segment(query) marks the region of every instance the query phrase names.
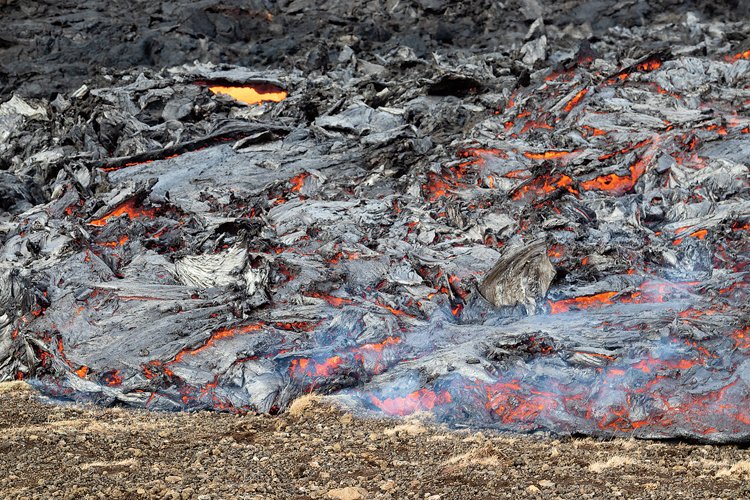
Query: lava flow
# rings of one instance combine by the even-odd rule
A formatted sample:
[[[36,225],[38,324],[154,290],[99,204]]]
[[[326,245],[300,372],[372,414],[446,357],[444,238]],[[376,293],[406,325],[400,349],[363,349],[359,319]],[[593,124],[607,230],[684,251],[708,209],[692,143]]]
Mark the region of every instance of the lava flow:
[[[185,348],[179,351],[175,356],[172,363],[180,363],[185,356],[188,355],[194,356],[216,345],[217,340],[224,339],[252,332],[256,332],[260,330],[265,326],[262,322],[238,327],[222,329],[213,332],[207,340],[200,346],[192,348]]]
[[[529,432],[750,442],[749,385],[750,215],[748,81],[744,46],[725,51],[745,28],[736,24],[731,37],[713,35],[721,29],[691,16],[654,32],[636,27],[594,35],[576,51],[570,44],[580,30],[555,30],[548,1],[543,21],[508,32],[519,38],[500,52],[467,47],[461,57],[403,43],[402,34],[379,31],[378,55],[370,54],[369,27],[311,48],[303,38],[278,38],[254,47],[253,68],[201,63],[158,71],[117,69],[122,78],[100,78],[69,94],[54,88],[55,100],[0,103],[3,157],[0,196],[0,380],[29,379],[44,392],[72,399],[161,410],[205,409],[280,413],[310,391],[330,395],[357,410],[400,416],[423,411],[448,425]],[[204,52],[205,38],[196,37],[189,55],[222,62],[238,53]],[[284,66],[270,70],[265,62],[282,46]],[[421,9],[422,2],[393,2],[393,9]],[[674,51],[660,50],[668,39]]]
[[[307,378],[312,386],[318,378],[331,376],[348,366],[352,369],[356,366],[361,366],[369,376],[385,372],[391,363],[384,358],[388,351],[393,351],[394,347],[401,343],[401,339],[397,337],[389,337],[379,343],[365,344],[347,349],[339,355],[334,355],[328,358],[315,359],[309,358],[297,358],[292,360],[289,369],[290,376],[303,379]]]
[[[423,388],[403,396],[378,398],[377,396],[371,396],[371,403],[385,413],[389,415],[409,415],[418,411],[428,411],[440,405],[444,405],[453,402],[450,393],[446,392],[437,393],[433,391]]]
[[[676,283],[645,281],[635,290],[619,292],[610,291],[555,301],[548,301],[551,314],[558,314],[612,305],[617,303],[628,304],[662,303],[668,301],[671,297],[686,293],[694,283]]]
[[[156,210],[152,208],[144,208],[140,206],[136,199],[130,199],[115,207],[115,208],[100,218],[93,220],[87,223],[93,226],[100,227],[104,226],[108,223],[110,219],[119,217],[126,214],[130,219],[134,219],[142,217],[150,218],[155,216]]]
[[[250,105],[259,104],[265,102],[280,102],[287,98],[288,94],[286,91],[269,84],[249,84],[247,85],[237,86],[209,85],[208,87],[211,92],[215,94],[220,94],[229,96],[238,101]]]

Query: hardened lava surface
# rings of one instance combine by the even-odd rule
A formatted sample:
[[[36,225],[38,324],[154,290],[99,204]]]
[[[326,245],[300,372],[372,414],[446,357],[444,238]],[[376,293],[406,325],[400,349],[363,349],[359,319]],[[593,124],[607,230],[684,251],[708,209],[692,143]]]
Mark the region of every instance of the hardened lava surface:
[[[722,37],[747,25],[703,21],[691,13],[671,23],[617,30],[562,50],[560,30],[536,20],[513,49],[419,55],[404,45],[370,58],[343,48],[325,71],[255,69],[199,63],[158,71],[122,72],[103,85],[84,86],[47,101],[16,96],[0,105],[0,133],[5,139],[0,259],[0,379],[27,379],[52,396],[149,408],[277,412],[306,392],[330,393],[352,408],[399,416],[425,410],[451,425],[654,438],[681,437],[714,442],[746,441],[750,433],[750,335],[748,310],[750,106],[750,51]]]

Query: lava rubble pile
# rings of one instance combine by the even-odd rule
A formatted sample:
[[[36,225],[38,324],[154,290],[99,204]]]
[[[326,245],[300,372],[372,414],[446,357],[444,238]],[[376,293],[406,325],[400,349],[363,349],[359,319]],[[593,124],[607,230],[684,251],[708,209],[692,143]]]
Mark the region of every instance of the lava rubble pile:
[[[426,410],[452,425],[655,438],[682,437],[715,442],[743,441],[750,437],[750,330],[748,313],[750,106],[750,51],[711,56],[700,50],[656,51],[635,58],[604,56],[586,43],[553,66],[546,66],[544,24],[535,23],[517,52],[421,58],[405,46],[372,63],[343,50],[333,70],[311,74],[300,70],[266,71],[198,63],[161,71],[125,72],[109,84],[58,95],[52,103],[16,96],[0,105],[0,146],[4,159],[0,205],[0,379],[28,379],[50,396],[150,408],[277,412],[308,391],[331,394],[350,407],[398,416]],[[514,56],[529,68],[523,86],[510,70]]]

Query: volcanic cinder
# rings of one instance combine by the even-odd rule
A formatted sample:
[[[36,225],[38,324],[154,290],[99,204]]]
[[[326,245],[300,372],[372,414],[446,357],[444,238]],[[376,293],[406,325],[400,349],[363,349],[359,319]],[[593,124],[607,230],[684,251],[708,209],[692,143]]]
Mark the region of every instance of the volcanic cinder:
[[[513,30],[502,36],[458,30],[449,39],[431,38],[429,50],[398,36],[340,34],[324,51],[318,47],[278,64],[258,61],[251,67],[211,62],[211,43],[204,62],[105,71],[72,90],[9,92],[0,106],[0,380],[29,379],[49,396],[149,408],[279,412],[304,392],[332,394],[351,407],[399,416],[425,410],[456,426],[663,438],[682,437],[713,442],[747,441],[750,432],[750,317],[748,295],[750,248],[750,50],[735,41],[747,38],[750,24],[697,10],[657,15],[637,26],[618,26],[618,17],[581,27],[558,8],[526,0]],[[416,8],[390,2],[389,18],[451,14],[444,2],[419,2]],[[311,8],[295,2],[274,12],[283,19]],[[274,13],[259,10],[252,19],[274,26]]]

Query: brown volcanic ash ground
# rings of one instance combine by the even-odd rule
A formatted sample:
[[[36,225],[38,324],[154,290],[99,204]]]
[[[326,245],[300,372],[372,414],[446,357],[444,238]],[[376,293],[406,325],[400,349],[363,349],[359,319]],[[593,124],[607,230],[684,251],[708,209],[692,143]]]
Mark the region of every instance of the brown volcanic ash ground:
[[[731,446],[699,446],[680,443],[649,443],[620,439],[608,441],[574,438],[555,440],[545,436],[499,436],[463,431],[459,432],[416,421],[362,420],[324,405],[300,406],[285,416],[237,416],[204,411],[192,414],[148,412],[90,406],[48,405],[31,392],[8,392],[8,386],[0,384],[0,464],[5,472],[0,482],[4,498],[83,498],[96,493],[112,498],[203,498],[239,497],[264,499],[317,498],[354,498],[391,499],[400,498],[461,499],[478,497],[509,498],[542,496],[592,498],[624,496],[630,498],[701,497],[747,497],[750,472],[750,452]]]
[[[692,14],[662,19],[648,26],[609,30],[587,41],[537,21],[510,50],[443,51],[433,57],[399,45],[376,57],[346,46],[314,70],[249,68],[197,64],[141,73],[127,71],[46,101],[15,97],[0,106],[0,132],[4,157],[0,268],[0,379],[28,379],[52,396],[149,408],[277,412],[308,391],[332,394],[350,407],[402,416],[425,410],[451,425],[657,438],[683,437],[714,442],[745,442],[750,435],[750,343],[748,339],[750,96],[750,51],[736,43],[748,25],[699,18]],[[244,87],[255,103],[248,105],[225,95],[228,87]]]

